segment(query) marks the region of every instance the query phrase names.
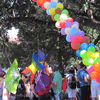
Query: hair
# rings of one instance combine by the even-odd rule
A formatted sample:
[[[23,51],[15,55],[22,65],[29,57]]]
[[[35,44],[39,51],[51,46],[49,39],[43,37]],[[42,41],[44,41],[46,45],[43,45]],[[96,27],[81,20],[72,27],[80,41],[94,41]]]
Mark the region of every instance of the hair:
[[[58,71],[58,70],[57,66],[53,66],[52,69],[53,72]]]
[[[73,74],[74,74],[74,68],[73,67],[69,67],[68,69],[68,73]]]
[[[80,68],[85,68],[83,67],[87,68],[86,67],[82,62],[78,65],[80,65]]]
[[[74,70],[78,71],[79,70],[75,67],[74,66]]]

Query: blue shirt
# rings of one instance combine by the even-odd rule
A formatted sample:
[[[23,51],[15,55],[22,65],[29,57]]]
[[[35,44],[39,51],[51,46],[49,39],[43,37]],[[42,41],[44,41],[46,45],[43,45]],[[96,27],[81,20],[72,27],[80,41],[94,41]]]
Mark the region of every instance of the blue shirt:
[[[80,87],[85,86],[87,86],[89,84],[85,82],[84,77],[87,77],[87,74],[85,70],[79,69],[77,73],[77,76],[79,80],[80,86]]]

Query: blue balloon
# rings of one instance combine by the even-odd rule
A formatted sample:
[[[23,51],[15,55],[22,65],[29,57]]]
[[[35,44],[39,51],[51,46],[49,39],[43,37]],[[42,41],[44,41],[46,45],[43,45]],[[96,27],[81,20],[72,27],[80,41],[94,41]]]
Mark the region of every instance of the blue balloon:
[[[87,50],[88,48],[88,44],[86,43],[82,43],[81,46],[82,51],[83,50]]]
[[[90,42],[89,47],[92,46],[95,48],[95,46],[92,42],[91,44]]]
[[[71,42],[70,39],[71,34],[70,34],[66,36],[66,41]]]
[[[56,8],[57,4],[56,2],[52,1],[50,4],[50,8]]]
[[[71,29],[71,34],[73,34],[74,35],[78,33],[78,29],[74,27],[74,28]]]
[[[49,13],[50,8],[46,10],[46,12],[48,15],[52,15]]]
[[[78,57],[82,57],[80,55],[80,52],[83,50],[78,50],[76,54]]]

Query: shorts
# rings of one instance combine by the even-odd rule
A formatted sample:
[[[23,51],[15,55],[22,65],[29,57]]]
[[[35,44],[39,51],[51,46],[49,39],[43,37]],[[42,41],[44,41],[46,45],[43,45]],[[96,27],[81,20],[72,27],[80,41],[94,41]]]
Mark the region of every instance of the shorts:
[[[100,97],[100,90],[98,86],[99,85],[95,86],[91,86],[91,90],[92,98],[96,97]]]
[[[68,97],[71,98],[76,98],[76,89],[72,89],[68,88],[67,91],[68,93]]]

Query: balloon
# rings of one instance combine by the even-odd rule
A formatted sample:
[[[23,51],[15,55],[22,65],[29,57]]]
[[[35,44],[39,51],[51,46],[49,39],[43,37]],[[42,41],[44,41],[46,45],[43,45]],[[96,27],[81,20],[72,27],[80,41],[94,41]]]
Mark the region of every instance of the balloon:
[[[86,65],[86,62],[87,58],[84,58],[83,60],[83,64]]]
[[[83,39],[83,37],[81,36],[76,36],[75,41],[75,42],[80,43],[82,43]]]
[[[48,15],[52,15],[49,13],[50,8],[46,10],[46,12]]]
[[[37,1],[41,4],[39,5],[42,5],[47,1],[45,0],[39,0]]]
[[[72,23],[69,21],[68,20],[65,24],[66,27],[70,27],[71,29]]]
[[[46,0],[46,2],[51,2],[51,0]]]
[[[89,40],[89,37],[88,36],[84,36],[83,39],[88,38]]]
[[[78,50],[76,54],[78,57],[82,57],[80,55],[81,50]]]
[[[82,51],[83,50],[87,50],[88,48],[88,44],[86,43],[82,43],[81,46]]]
[[[72,49],[75,49],[76,42],[72,42],[71,45]]]
[[[90,46],[87,51],[90,51],[95,52],[95,48],[92,46]]]
[[[82,58],[87,58],[87,51],[85,50],[81,50],[80,55]]]
[[[93,58],[94,57],[94,53],[92,51],[88,51],[87,54],[88,59],[89,58]]]
[[[76,28],[72,28],[71,30],[71,34],[74,34],[78,33],[78,29]]]
[[[44,5],[45,9],[49,9],[50,7],[50,2],[45,2]]]
[[[95,52],[94,55],[95,58],[99,58],[100,57],[100,53],[99,52]]]
[[[67,35],[71,34],[70,30],[71,32],[71,28],[67,28],[66,27],[65,32]]]
[[[56,14],[55,13],[55,8],[50,8],[49,13],[52,15]]]
[[[76,35],[71,35],[70,37],[70,41],[73,42],[75,41]]]
[[[58,3],[58,0],[51,0],[51,2],[54,1],[57,3]]]
[[[95,63],[93,66],[93,67],[96,72],[100,72],[100,63]]]
[[[98,59],[97,57],[94,61],[94,63],[98,63],[96,62],[100,63],[100,56]]]
[[[45,10],[47,9],[43,6],[45,5],[42,5],[42,9]]]
[[[95,48],[95,45],[91,43],[90,42],[89,47],[92,46]]]
[[[83,43],[85,43],[89,44],[90,43],[90,39],[86,38],[83,40]]]
[[[100,90],[100,83],[98,87]]]
[[[56,27],[59,28],[60,28],[60,21],[57,21],[55,24]]]
[[[76,43],[75,45],[75,49],[80,49],[81,43]]]
[[[61,28],[65,28],[66,26],[65,27],[65,22],[61,22],[60,25]]]
[[[56,15],[53,15],[52,18],[53,21],[56,21],[54,17]]]
[[[31,1],[36,2],[38,0],[33,0]]]
[[[99,77],[98,76],[96,80],[99,84],[100,82],[100,76]],[[99,90],[100,88],[100,83],[99,85]]]
[[[93,65],[92,65],[88,67],[87,66],[87,71],[90,75],[93,71],[95,71],[93,67]]]
[[[75,24],[79,26],[79,23],[75,21],[72,23]]]
[[[61,11],[63,11],[59,8],[58,7],[55,11],[56,14],[61,14]]]
[[[90,75],[92,79],[95,79],[100,75],[96,72],[95,71],[91,72],[91,75]]]
[[[40,4],[39,0],[37,0],[36,4],[37,2],[37,5],[43,5],[41,4]]]
[[[57,3],[54,1],[53,0],[50,4],[50,8],[56,8]]]
[[[81,36],[84,37],[84,35],[85,35],[83,31],[80,31],[76,34]]]
[[[60,13],[63,14],[67,14],[65,15],[69,16],[68,10],[64,10]]]
[[[62,28],[61,30],[61,34],[63,35],[67,35],[65,33],[65,28]]]
[[[94,64],[94,60],[92,58],[88,58],[86,61],[86,65],[88,65],[89,66]]]
[[[73,24],[71,27],[71,28],[75,28],[79,29],[79,26],[77,24]]]
[[[54,17],[54,18],[56,21],[60,21],[60,14],[56,14]]]
[[[69,38],[70,38],[71,34],[70,34],[66,36],[66,41],[71,42]]]
[[[63,10],[63,4],[61,3],[57,3],[56,9],[57,8],[61,8],[59,9]]]
[[[66,14],[61,14],[60,16],[60,20],[63,22],[65,22],[68,18]]]
[[[69,17],[66,21],[66,22],[69,21],[72,23],[73,23],[73,18]]]

